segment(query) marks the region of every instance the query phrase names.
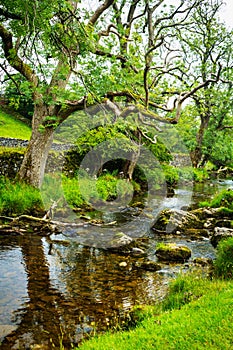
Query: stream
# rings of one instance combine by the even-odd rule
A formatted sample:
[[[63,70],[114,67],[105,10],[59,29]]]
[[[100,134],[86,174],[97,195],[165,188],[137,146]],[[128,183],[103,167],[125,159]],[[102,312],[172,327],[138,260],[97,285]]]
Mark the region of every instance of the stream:
[[[189,264],[179,265],[164,265],[160,271],[154,272],[138,268],[138,264],[146,257],[129,254],[121,254],[111,250],[101,248],[93,242],[100,242],[106,234],[101,234],[101,227],[93,227],[90,236],[85,235],[85,227],[77,231],[67,229],[63,234],[52,237],[53,242],[49,239],[35,236],[27,237],[1,237],[0,247],[0,349],[59,349],[61,344],[67,349],[79,344],[82,339],[91,335],[105,331],[110,327],[116,329],[119,324],[122,328],[125,323],[130,322],[130,312],[135,305],[144,304],[152,304],[162,299],[166,293],[169,280],[181,269],[187,269]],[[169,208],[183,207],[187,204],[195,206],[200,200],[205,200],[221,189],[231,187],[233,182],[229,180],[222,181],[216,180],[211,182],[195,184],[193,189],[184,187],[176,191],[174,196],[165,199],[165,206]],[[180,237],[166,239],[180,244],[181,242],[192,249],[192,259],[199,256],[215,258],[215,251],[208,239],[193,241]],[[131,230],[134,238],[135,225],[129,218],[132,213],[126,211],[108,219],[118,222],[127,222],[127,230]],[[158,239],[148,232],[147,237],[149,243],[145,252],[147,259],[156,262],[155,247]]]

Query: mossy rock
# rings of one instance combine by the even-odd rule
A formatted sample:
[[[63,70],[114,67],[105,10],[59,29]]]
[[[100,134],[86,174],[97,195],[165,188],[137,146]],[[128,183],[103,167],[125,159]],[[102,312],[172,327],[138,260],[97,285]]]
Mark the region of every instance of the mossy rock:
[[[122,232],[119,232],[114,235],[109,244],[109,249],[118,250],[120,251],[121,249],[130,248],[131,248],[132,242],[133,244],[133,239],[127,235]]]
[[[174,262],[181,262],[183,263],[188,260],[191,256],[191,251],[187,246],[179,245],[172,243],[159,243],[156,248],[156,252],[155,253],[159,261]]]
[[[211,244],[216,248],[218,244],[221,240],[226,239],[232,237],[233,237],[233,229],[228,228],[224,227],[215,227],[214,232],[210,240]]]
[[[206,266],[209,267],[213,267],[213,260],[211,258],[199,257],[195,257],[197,258],[193,259],[193,263],[204,267]]]
[[[151,228],[155,233],[164,232],[170,233],[174,233],[177,231],[181,232],[185,232],[186,229],[193,228],[201,228],[204,226],[203,225],[199,218],[193,213],[182,210],[166,209],[162,211],[161,212],[158,218]]]
[[[209,238],[209,233],[207,229],[197,228],[199,229],[193,228],[189,228],[185,230],[185,235],[186,235],[192,238],[193,239],[197,239],[205,237],[205,238]]]

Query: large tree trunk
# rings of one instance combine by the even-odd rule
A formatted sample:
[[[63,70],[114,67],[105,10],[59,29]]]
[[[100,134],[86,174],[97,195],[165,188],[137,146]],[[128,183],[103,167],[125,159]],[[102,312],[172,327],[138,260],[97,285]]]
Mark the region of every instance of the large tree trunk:
[[[203,145],[204,135],[207,128],[208,128],[210,117],[209,115],[206,115],[201,117],[201,122],[200,127],[196,136],[196,146],[194,150],[192,151],[190,155],[193,167],[197,168],[202,164],[203,156]]]
[[[27,149],[20,169],[18,175],[19,180],[22,180],[31,185],[38,188],[42,185],[46,163],[53,139],[54,127],[50,126],[40,128],[44,119],[48,114],[47,106],[43,105],[35,107],[33,119],[32,131],[32,135]]]

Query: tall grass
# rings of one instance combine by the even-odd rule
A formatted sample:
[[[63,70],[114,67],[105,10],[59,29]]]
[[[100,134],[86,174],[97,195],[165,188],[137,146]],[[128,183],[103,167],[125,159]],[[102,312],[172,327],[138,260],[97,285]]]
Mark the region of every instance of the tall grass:
[[[43,207],[39,190],[36,189],[23,183],[10,181],[9,179],[0,176],[0,215],[15,215],[28,214],[41,211],[43,210]]]

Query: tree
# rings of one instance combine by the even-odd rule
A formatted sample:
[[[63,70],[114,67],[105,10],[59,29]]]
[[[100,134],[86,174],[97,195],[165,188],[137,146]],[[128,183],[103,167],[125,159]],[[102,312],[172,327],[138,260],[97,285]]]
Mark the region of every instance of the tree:
[[[211,156],[213,149],[222,133],[220,130],[225,130],[225,124],[229,118],[229,113],[232,113],[232,66],[233,62],[232,57],[232,35],[227,31],[225,26],[218,20],[217,13],[222,5],[222,1],[211,1],[211,7],[209,2],[203,1],[194,14],[190,25],[187,31],[179,30],[179,38],[182,48],[184,63],[185,68],[189,67],[188,71],[183,70],[186,80],[182,81],[188,90],[199,84],[203,84],[203,89],[200,89],[191,96],[191,101],[193,118],[198,118],[199,126],[196,135],[196,141],[191,150],[191,158],[194,167],[199,167],[204,165]],[[216,77],[217,79],[206,84],[208,76]],[[230,124],[227,123],[229,129]]]
[[[181,69],[181,62],[174,59],[180,51],[176,38],[176,28],[186,28],[192,15],[197,12],[203,2],[202,0],[178,1],[176,5],[166,6],[166,0],[148,1],[142,2],[138,0],[119,1],[109,0],[101,1],[97,4],[92,0],[92,10],[83,1],[59,0],[52,1],[44,0],[39,2],[18,0],[14,1],[2,0],[0,7],[0,37],[2,41],[1,70],[10,77],[17,71],[28,81],[32,92],[34,107],[32,122],[32,135],[18,177],[36,187],[40,187],[43,178],[45,165],[56,127],[77,110],[84,110],[99,103],[104,103],[106,109],[115,112],[116,118],[120,116],[125,118],[132,113],[136,114],[143,125],[153,125],[155,120],[162,120],[171,123],[177,123],[180,115],[182,103],[199,90],[219,80],[220,72],[209,72],[203,81],[187,90],[177,92],[177,82],[186,79]],[[122,109],[116,102],[122,99],[128,107]],[[176,78],[169,82],[172,73],[176,72]],[[172,107],[167,106],[172,97],[174,102]],[[170,113],[176,109],[175,117],[171,118]]]

